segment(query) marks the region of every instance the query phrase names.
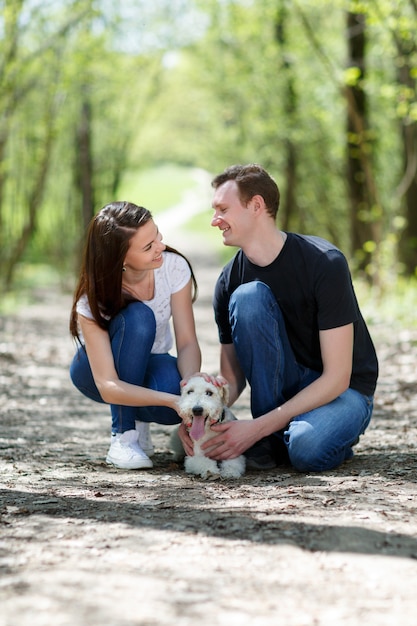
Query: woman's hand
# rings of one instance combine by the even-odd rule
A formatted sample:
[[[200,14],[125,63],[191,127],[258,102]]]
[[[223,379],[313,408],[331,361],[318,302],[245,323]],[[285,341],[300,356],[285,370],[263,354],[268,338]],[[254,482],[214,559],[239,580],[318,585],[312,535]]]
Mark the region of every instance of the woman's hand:
[[[189,379],[195,376],[203,377],[205,381],[211,383],[217,387],[221,387],[228,384],[228,382],[225,378],[220,375],[216,376],[212,375],[202,372],[196,372],[187,378],[180,381],[180,387],[184,387],[188,382]]]

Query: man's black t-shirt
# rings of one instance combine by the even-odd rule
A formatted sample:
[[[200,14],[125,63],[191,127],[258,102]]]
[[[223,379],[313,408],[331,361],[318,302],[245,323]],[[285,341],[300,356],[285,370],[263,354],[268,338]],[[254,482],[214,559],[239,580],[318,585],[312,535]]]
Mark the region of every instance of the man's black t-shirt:
[[[366,325],[359,309],[346,259],[337,248],[325,240],[317,237],[288,233],[286,241],[279,255],[269,266],[262,267],[252,264],[240,249],[235,256],[223,269],[216,284],[213,302],[216,322],[218,326],[220,342],[224,344],[232,343],[232,338],[228,312],[229,299],[234,290],[241,284],[257,280],[261,281],[270,287],[283,313],[290,343],[298,362],[318,372],[323,372],[319,340],[319,331],[339,327],[350,323],[354,324],[353,366],[350,387],[366,395],[374,395],[378,373],[378,363],[374,347]]]

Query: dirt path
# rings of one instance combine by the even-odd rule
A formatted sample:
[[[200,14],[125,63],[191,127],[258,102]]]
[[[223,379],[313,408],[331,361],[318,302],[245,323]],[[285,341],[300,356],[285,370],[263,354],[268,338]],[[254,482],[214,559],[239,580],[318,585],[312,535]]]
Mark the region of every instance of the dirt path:
[[[374,419],[353,460],[332,473],[300,475],[287,468],[261,473],[250,473],[236,482],[205,482],[185,475],[168,452],[168,428],[152,427],[157,449],[153,471],[121,472],[105,465],[110,420],[106,409],[81,397],[68,380],[68,367],[73,348],[66,330],[70,297],[41,294],[38,303],[14,317],[0,318],[0,498],[0,626],[195,626],[273,626],[386,626],[415,626],[417,575],[416,455],[417,415],[415,367],[417,355],[417,331],[401,332],[373,329],[382,366]],[[201,253],[204,248],[196,241],[190,252],[200,284],[201,294],[195,311],[206,371],[217,372],[217,337],[210,306],[211,292],[218,269],[216,260]],[[234,410],[241,416],[248,416],[247,395]]]

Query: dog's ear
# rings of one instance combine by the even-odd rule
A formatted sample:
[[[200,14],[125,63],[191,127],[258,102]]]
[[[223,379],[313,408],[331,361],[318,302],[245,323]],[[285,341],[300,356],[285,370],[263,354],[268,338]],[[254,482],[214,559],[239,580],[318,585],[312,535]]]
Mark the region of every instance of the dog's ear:
[[[223,404],[227,406],[228,405],[229,397],[229,385],[227,384],[225,384],[220,387],[220,392]]]

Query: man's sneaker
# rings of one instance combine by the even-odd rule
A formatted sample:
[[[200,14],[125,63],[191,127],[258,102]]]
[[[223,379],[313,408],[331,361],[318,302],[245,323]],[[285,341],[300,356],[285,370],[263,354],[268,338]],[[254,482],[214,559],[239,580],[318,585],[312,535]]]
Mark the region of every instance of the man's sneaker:
[[[274,457],[274,453],[271,441],[270,441],[269,437],[265,437],[256,443],[244,453],[246,460],[246,469],[264,470],[268,470],[276,468],[277,464]]]
[[[153,463],[144,452],[138,443],[138,433],[135,429],[119,434],[112,434],[110,447],[106,459],[107,463],[121,469],[138,469],[153,468]]]
[[[246,466],[248,469],[263,470],[273,469],[282,465],[291,465],[288,449],[282,438],[278,435],[272,434],[262,439],[256,443],[244,453],[246,460]]]
[[[148,457],[152,456],[154,453],[154,448],[151,437],[150,428],[150,424],[148,423],[136,420],[136,430],[138,433],[138,441],[139,445]]]

